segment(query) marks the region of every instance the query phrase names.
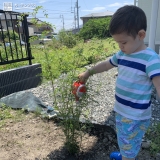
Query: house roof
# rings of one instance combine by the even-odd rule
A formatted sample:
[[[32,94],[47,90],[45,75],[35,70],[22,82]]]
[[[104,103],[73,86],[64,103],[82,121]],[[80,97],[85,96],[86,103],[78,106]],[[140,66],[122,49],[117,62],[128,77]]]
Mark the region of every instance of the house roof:
[[[33,23],[33,19],[36,20],[37,20],[37,24],[43,24],[43,21],[42,21],[37,18],[27,18],[27,21],[30,25],[35,23]]]
[[[115,13],[110,11],[104,11],[106,12],[93,13],[86,15],[82,17],[80,17],[81,19],[85,18],[98,17],[102,17],[111,16]]]

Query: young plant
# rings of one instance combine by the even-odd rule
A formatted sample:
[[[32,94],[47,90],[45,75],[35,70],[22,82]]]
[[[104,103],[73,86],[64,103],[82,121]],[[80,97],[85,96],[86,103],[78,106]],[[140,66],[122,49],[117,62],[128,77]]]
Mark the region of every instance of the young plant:
[[[54,108],[59,111],[58,117],[62,118],[61,119],[61,123],[64,134],[66,138],[65,144],[66,148],[70,154],[74,154],[78,152],[79,151],[83,133],[83,131],[85,127],[81,125],[80,121],[81,117],[83,117],[87,119],[87,114],[86,109],[90,99],[89,94],[84,95],[84,96],[79,99],[79,103],[76,103],[76,101],[75,97],[72,93],[72,85],[74,81],[78,80],[77,77],[78,74],[77,69],[79,65],[83,50],[82,49],[80,53],[79,49],[76,53],[68,55],[69,58],[70,56],[70,60],[64,57],[62,53],[57,52],[56,56],[59,63],[59,70],[61,73],[60,77],[56,80],[55,84],[54,78],[54,74],[55,70],[53,69],[51,64],[52,64],[53,59],[50,59],[48,53],[45,52],[47,50],[44,50],[45,58],[47,66],[47,76],[51,82],[52,86],[53,95],[54,103]],[[88,87],[88,91],[89,93],[89,89]]]

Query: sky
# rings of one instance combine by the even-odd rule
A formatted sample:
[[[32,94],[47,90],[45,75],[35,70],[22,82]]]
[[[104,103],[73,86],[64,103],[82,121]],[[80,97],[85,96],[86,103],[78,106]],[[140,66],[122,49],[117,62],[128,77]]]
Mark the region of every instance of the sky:
[[[21,0],[0,0],[0,9],[4,10],[3,9],[3,3],[10,2],[12,3],[12,7],[13,11],[20,12],[28,12],[32,13],[34,7],[41,6],[44,8],[40,10],[39,10],[36,16],[36,18],[38,18],[43,21],[45,21],[51,23],[54,27],[54,32],[56,32],[56,33],[64,27],[66,30],[75,28],[74,13],[74,9],[76,5],[77,1],[78,3],[79,9],[79,25],[82,25],[82,21],[80,18],[88,14],[101,12],[110,11],[114,12],[120,7],[129,4],[134,4],[134,0],[27,0],[26,2]],[[44,12],[48,14],[48,18],[45,17]],[[75,9],[75,10],[77,14],[77,9]],[[29,8],[24,8],[25,6]],[[77,22],[76,25],[77,27]]]

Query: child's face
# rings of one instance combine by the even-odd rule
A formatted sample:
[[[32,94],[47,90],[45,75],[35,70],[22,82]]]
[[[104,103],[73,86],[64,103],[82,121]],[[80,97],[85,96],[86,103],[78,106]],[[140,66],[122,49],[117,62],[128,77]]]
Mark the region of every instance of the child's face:
[[[143,44],[144,46],[144,44],[140,37],[139,36],[138,34],[135,38],[132,36],[130,36],[125,33],[121,33],[119,34],[112,35],[113,39],[118,43],[119,47],[121,50],[123,52],[127,54],[130,54],[141,50],[142,46]]]

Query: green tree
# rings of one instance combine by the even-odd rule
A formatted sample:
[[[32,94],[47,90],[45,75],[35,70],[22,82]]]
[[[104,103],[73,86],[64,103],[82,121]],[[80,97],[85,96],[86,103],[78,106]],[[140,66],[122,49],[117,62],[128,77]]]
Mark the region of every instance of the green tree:
[[[83,27],[80,31],[79,34],[79,36],[85,40],[90,39],[94,37],[97,38],[101,38],[110,37],[109,30],[110,17],[106,17],[108,18],[98,18],[90,19]]]

